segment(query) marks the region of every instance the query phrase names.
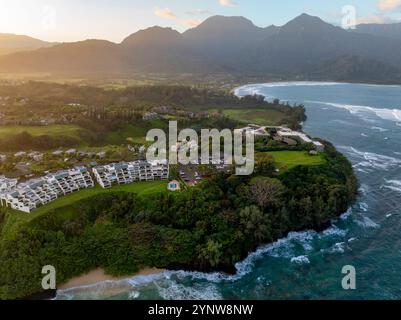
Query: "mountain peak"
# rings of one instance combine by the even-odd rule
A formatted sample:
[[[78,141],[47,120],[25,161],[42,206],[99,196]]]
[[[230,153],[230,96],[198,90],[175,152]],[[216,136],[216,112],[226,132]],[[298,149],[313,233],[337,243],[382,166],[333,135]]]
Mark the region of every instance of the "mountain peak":
[[[318,26],[320,27],[324,26],[326,27],[328,26],[333,27],[333,26],[323,21],[323,20],[318,17],[309,15],[310,14],[303,13],[295,18],[283,26],[286,28],[314,28]]]
[[[244,17],[240,16],[226,16],[216,15],[208,18],[195,28],[188,30],[188,31],[196,29],[205,30],[220,30],[224,31],[229,30],[260,29],[253,24],[253,22]]]
[[[179,32],[169,27],[164,28],[158,26],[154,26],[149,28],[141,30],[137,32],[132,34],[123,40],[122,44],[125,45],[135,44],[139,43],[143,44],[158,43],[162,43],[179,41],[182,37]]]

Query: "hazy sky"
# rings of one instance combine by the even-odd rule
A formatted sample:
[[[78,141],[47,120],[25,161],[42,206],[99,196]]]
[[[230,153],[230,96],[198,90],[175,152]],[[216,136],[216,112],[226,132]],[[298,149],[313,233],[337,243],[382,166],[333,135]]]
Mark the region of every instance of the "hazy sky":
[[[355,7],[359,22],[388,22],[401,21],[401,0],[252,0],[122,0],[0,0],[0,33],[11,33],[24,34],[50,41],[73,41],[91,38],[100,38],[118,42],[135,31],[155,25],[168,26],[178,30],[183,31],[198,24],[208,17],[217,14],[229,16],[241,15],[247,17],[257,25],[263,27],[273,24],[281,25],[303,12],[319,16],[329,22],[340,24],[342,17],[342,8],[346,5],[351,5]]]

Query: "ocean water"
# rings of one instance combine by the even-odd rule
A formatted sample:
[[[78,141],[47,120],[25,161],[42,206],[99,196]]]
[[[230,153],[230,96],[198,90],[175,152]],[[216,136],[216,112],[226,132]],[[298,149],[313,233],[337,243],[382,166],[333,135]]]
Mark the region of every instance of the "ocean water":
[[[292,233],[286,238],[260,248],[236,265],[237,273],[229,276],[221,273],[167,272],[152,276],[137,277],[117,282],[107,282],[83,288],[76,288],[58,293],[57,299],[401,299],[401,86],[384,86],[353,84],[293,82],[249,85],[236,89],[238,95],[253,93],[263,94],[268,99],[278,98],[289,103],[305,103],[308,119],[304,125],[304,130],[311,135],[329,140],[351,160],[361,184],[360,193],[357,203],[339,218],[333,221],[333,227],[321,233],[310,231]],[[356,290],[348,291],[341,288],[342,275],[341,270],[346,264],[356,267]]]

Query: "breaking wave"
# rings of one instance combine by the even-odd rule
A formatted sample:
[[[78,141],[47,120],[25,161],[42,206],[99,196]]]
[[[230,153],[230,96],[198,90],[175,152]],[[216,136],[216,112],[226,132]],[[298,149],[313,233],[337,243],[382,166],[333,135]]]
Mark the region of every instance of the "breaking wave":
[[[200,285],[198,284],[187,286],[178,283],[174,281],[169,281],[165,286],[161,286],[156,283],[158,293],[161,298],[165,300],[222,300],[223,298],[214,284],[204,284]]]
[[[401,121],[401,109],[377,108],[369,106],[334,103],[317,101],[313,101],[316,103],[319,103],[330,106],[347,110],[352,114],[360,117],[365,120],[367,115],[374,115],[381,119],[386,120],[398,122]],[[381,130],[379,129],[385,130],[380,132],[388,131],[387,129],[383,129],[379,127],[373,127],[370,129],[377,130]]]
[[[401,180],[385,180],[386,182],[386,184],[382,186],[384,188],[392,190],[392,191],[401,192]]]
[[[348,155],[353,158],[354,168],[362,168],[366,170],[373,169],[387,170],[393,168],[395,168],[401,165],[401,159],[379,154],[368,152],[364,152],[356,149],[356,148],[349,146],[338,146],[338,149],[342,150]]]

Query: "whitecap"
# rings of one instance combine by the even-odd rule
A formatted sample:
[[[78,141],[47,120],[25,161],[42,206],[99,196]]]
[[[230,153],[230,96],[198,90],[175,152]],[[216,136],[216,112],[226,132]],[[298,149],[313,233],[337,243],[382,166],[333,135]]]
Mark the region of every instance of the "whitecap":
[[[353,167],[357,169],[361,167],[366,170],[367,169],[376,169],[387,170],[391,168],[396,168],[401,165],[401,161],[400,159],[384,155],[374,153],[370,152],[364,152],[356,149],[356,148],[349,146],[338,146],[338,149],[343,150],[346,154],[350,156],[354,164]]]
[[[156,285],[159,295],[162,299],[167,300],[222,300],[223,298],[219,292],[214,284],[206,284],[198,285],[200,284],[195,284],[191,286],[185,286],[174,281],[170,281],[164,286]]]
[[[386,132],[390,130],[388,129],[382,128],[380,127],[375,126],[371,127],[372,130],[376,130],[380,132]]]
[[[303,256],[294,257],[291,259],[291,263],[302,264],[310,264],[310,261],[308,257],[304,255],[301,255]]]
[[[363,212],[367,212],[369,207],[369,205],[365,202],[360,202],[359,205],[359,209],[363,211]]]
[[[366,195],[369,190],[370,189],[368,185],[364,184],[361,184],[360,189],[359,187],[359,191],[362,195]]]
[[[139,298],[140,294],[140,292],[136,291],[131,291],[128,296],[130,300],[134,300],[138,298]]]
[[[375,229],[380,227],[380,225],[375,222],[371,219],[365,216],[361,218],[363,219],[361,220],[358,219],[354,221],[360,226],[364,228],[371,228]]]
[[[320,234],[319,235],[320,239],[322,237],[344,237],[348,232],[348,230],[346,229],[342,229],[336,226],[334,226],[324,231]]]
[[[378,108],[369,106],[361,105],[356,105],[336,103],[324,102],[319,101],[315,101],[316,103],[320,103],[338,108],[344,109],[348,111],[352,114],[357,116],[365,120],[372,120],[366,117],[370,115],[375,115],[375,116],[384,120],[395,121],[401,121],[401,109]],[[374,128],[380,128],[378,127],[371,127]]]
[[[337,242],[339,243],[335,243],[330,249],[326,250],[331,253],[344,253],[346,248],[346,243],[344,242]]]
[[[401,192],[401,180],[387,180],[386,178],[386,185],[383,185],[382,188],[390,189],[390,190],[398,192]]]

